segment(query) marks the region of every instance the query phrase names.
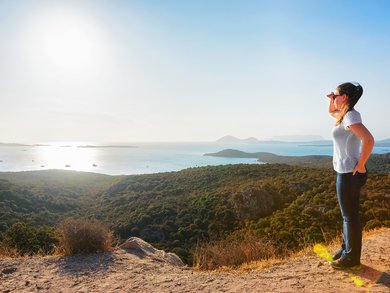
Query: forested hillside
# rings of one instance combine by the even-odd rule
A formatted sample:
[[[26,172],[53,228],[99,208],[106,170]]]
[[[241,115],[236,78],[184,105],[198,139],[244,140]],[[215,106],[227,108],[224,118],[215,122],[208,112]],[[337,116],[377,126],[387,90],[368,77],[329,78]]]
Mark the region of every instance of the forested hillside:
[[[131,235],[138,236],[163,248],[172,250],[186,259],[190,256],[190,251],[199,241],[207,239],[217,239],[243,226],[246,221],[256,220],[286,206],[304,191],[310,189],[312,185],[320,184],[321,176],[311,176],[310,182],[301,181],[302,173],[313,173],[308,169],[277,164],[273,165],[235,165],[194,168],[176,172],[126,177],[103,193],[100,198],[90,210],[89,214],[98,216],[102,221],[113,224],[115,230],[121,238],[126,238]]]
[[[321,242],[334,236],[342,230],[341,219],[335,192],[335,176],[332,170],[275,164],[234,165],[212,166],[186,169],[178,172],[171,172],[146,175],[112,176],[66,171],[48,171],[42,177],[40,171],[13,177],[12,183],[3,179],[0,183],[0,233],[14,222],[25,221],[37,225],[48,224],[52,225],[68,215],[94,217],[110,226],[121,239],[137,236],[159,247],[176,253],[186,261],[191,263],[191,251],[200,241],[223,238],[227,236],[237,237],[246,230],[260,234],[276,243],[280,249],[297,249],[315,242]],[[362,195],[362,211],[363,227],[370,228],[385,225],[390,227],[390,175],[371,172]]]
[[[0,233],[2,232],[14,222],[22,221],[27,222],[33,225],[53,225],[62,219],[66,216],[75,215],[81,215],[85,209],[91,202],[98,192],[106,188],[113,182],[119,178],[106,175],[92,173],[57,170],[49,170],[46,171],[6,172],[0,173]]]

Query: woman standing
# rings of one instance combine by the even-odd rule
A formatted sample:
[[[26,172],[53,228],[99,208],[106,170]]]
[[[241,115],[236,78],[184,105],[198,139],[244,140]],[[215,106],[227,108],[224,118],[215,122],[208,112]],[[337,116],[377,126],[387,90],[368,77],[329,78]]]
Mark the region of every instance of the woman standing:
[[[360,261],[362,241],[362,231],[359,212],[359,201],[361,188],[366,182],[368,176],[365,164],[370,155],[374,145],[374,139],[370,132],[362,123],[360,113],[353,108],[363,94],[363,89],[360,84],[347,82],[339,85],[335,90],[326,96],[330,99],[329,108],[329,112],[336,120],[336,125],[333,129],[332,133],[333,141],[333,165],[334,169],[337,173],[336,178],[336,189],[340,208],[343,219],[343,237],[341,247],[333,257],[331,264],[332,267],[340,269],[360,265]]]

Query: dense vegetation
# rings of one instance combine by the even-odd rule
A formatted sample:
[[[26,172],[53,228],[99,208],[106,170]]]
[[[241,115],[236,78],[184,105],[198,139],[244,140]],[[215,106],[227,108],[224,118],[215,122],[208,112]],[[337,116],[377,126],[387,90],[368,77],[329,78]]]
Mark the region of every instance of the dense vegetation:
[[[15,173],[0,182],[0,234],[17,221],[24,221],[35,226],[44,224],[53,225],[69,215],[96,218],[109,226],[122,240],[132,236],[138,236],[161,248],[175,252],[189,263],[193,262],[191,252],[199,242],[206,240],[216,240],[228,236],[233,239],[249,231],[277,243],[277,249],[297,249],[316,242],[321,242],[339,234],[342,228],[340,214],[335,193],[335,176],[330,168],[313,168],[280,164],[250,165],[241,164],[222,166],[191,168],[177,172],[171,172],[146,175],[112,176],[66,171],[42,171],[32,172],[30,177],[27,173]],[[362,218],[364,227],[390,226],[390,175],[377,173],[370,170],[370,175],[362,195]],[[0,178],[5,178],[4,173],[0,173]],[[382,170],[388,169],[387,164]]]
[[[102,222],[112,223],[112,227],[122,239],[131,236],[138,236],[163,248],[173,250],[186,260],[190,259],[190,250],[201,240],[218,238],[242,226],[245,221],[255,220],[273,213],[276,209],[281,209],[309,187],[306,183],[299,182],[301,168],[284,165],[231,165],[225,166],[194,168],[176,172],[126,177],[104,192],[90,209],[90,215],[96,215]]]
[[[0,256],[13,257],[28,255],[46,255],[56,253],[68,255],[83,253],[91,253],[99,251],[109,251],[112,247],[112,232],[105,226],[95,220],[84,219],[67,218],[55,227],[41,226],[35,227],[23,222],[16,222],[2,233],[3,238],[0,244]]]
[[[260,219],[256,222],[251,224],[251,228],[255,229],[264,235],[271,237],[278,243],[283,243],[287,248],[292,249],[302,248],[308,245],[331,239],[342,231],[342,221],[335,193],[335,184],[333,174],[324,173],[321,184],[315,186],[302,194],[298,197],[286,208],[282,210],[278,210],[269,217]],[[370,174],[369,181],[362,191],[361,200],[361,212],[362,222],[364,229],[370,229],[382,226],[386,226],[390,227],[390,179],[389,175]],[[304,178],[309,178],[309,176],[304,176]]]
[[[1,239],[1,233],[15,222],[24,221],[34,226],[43,225],[54,225],[67,216],[76,215],[80,215],[85,208],[97,193],[119,178],[105,175],[90,173],[56,170],[49,171],[7,172],[0,173],[0,241]]]
[[[1,244],[0,251],[1,256],[3,246],[6,245],[7,248],[16,250],[17,255],[23,256],[24,255],[34,255],[38,254],[45,255],[53,253],[58,242],[56,236],[55,229],[45,226],[33,227],[28,224],[21,222],[16,222],[6,230],[3,234],[3,240]]]

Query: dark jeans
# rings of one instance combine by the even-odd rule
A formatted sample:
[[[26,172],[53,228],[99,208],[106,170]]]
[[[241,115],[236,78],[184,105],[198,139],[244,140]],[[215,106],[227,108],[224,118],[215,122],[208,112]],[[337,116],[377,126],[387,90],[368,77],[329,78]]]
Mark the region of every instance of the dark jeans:
[[[359,212],[359,203],[361,187],[365,184],[367,180],[368,172],[364,173],[360,173],[356,172],[354,176],[350,173],[337,173],[336,178],[336,187],[339,205],[343,219],[343,238],[341,247],[342,253],[341,259],[345,259],[352,263],[360,263],[361,250],[362,244],[362,231]]]

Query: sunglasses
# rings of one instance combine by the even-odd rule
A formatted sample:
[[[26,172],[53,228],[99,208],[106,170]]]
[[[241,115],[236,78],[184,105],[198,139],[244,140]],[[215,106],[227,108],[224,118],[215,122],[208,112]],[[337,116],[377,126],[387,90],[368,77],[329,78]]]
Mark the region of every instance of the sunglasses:
[[[342,96],[339,94],[338,95],[334,94],[332,97],[333,102],[338,96]]]

